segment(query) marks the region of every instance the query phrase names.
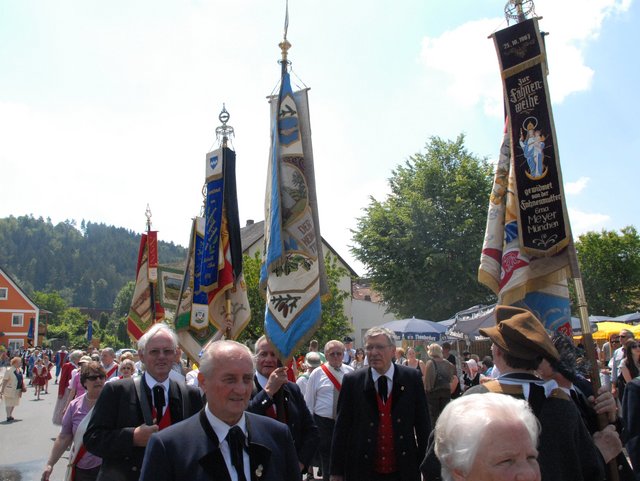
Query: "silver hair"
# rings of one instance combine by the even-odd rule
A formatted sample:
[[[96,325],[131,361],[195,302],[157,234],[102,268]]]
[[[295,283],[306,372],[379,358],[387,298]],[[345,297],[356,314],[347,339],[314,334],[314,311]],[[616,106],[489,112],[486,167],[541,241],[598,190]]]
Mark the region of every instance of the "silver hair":
[[[381,335],[383,335],[388,338],[389,344],[395,345],[396,339],[394,332],[387,328],[378,326],[379,327],[372,327],[365,333],[363,341],[365,345],[370,337],[375,337]]]
[[[146,333],[141,336],[137,343],[138,351],[144,353],[146,345],[151,338],[162,332],[167,334],[171,337],[174,349],[177,349],[178,343],[178,338],[176,333],[165,323],[160,322],[154,324]]]
[[[247,346],[238,342],[230,340],[220,340],[211,343],[207,346],[202,355],[199,367],[199,370],[205,378],[210,377],[215,368],[215,359],[219,351],[239,350],[246,353],[251,359],[253,361],[253,355]]]
[[[259,346],[263,341],[268,341],[266,335],[263,335],[255,342],[254,347],[254,354],[256,355],[258,354]]]
[[[340,347],[344,352],[345,348],[344,345],[341,341],[337,340],[331,340],[326,343],[324,347],[324,351],[325,353],[331,348],[335,346],[336,346]]]
[[[105,352],[109,354],[113,357],[115,357],[115,352],[113,348],[109,347],[106,347],[101,350],[101,353],[105,353]]]
[[[438,419],[435,429],[435,452],[441,463],[441,473],[443,481],[453,481],[453,470],[458,470],[467,476],[474,462],[478,451],[481,444],[491,440],[485,440],[483,434],[490,424],[498,420],[503,421],[511,421],[523,424],[529,435],[533,446],[537,447],[540,430],[540,424],[526,401],[518,399],[508,395],[495,393],[483,393],[466,395],[452,401],[445,407]]]
[[[82,350],[73,350],[69,356],[70,361],[72,361],[77,363],[79,360],[84,354]]]

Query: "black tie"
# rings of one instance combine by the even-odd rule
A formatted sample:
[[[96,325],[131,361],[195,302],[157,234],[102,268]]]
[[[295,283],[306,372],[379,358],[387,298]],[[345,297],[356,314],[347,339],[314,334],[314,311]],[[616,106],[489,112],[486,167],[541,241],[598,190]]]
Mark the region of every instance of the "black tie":
[[[229,431],[226,438],[230,448],[231,457],[231,461],[237,473],[239,481],[246,481],[243,459],[245,436],[242,430],[239,426],[233,426]]]
[[[163,409],[165,405],[164,389],[162,385],[156,385],[153,389],[153,395],[154,405],[156,412],[156,423],[159,423],[162,418],[163,413]]]
[[[384,404],[387,400],[387,381],[386,376],[380,376],[378,379],[378,392]]]

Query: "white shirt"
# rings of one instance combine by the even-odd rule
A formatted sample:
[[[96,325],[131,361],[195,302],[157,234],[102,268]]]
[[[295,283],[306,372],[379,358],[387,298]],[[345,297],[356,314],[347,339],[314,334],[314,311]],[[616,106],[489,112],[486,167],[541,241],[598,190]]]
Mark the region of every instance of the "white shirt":
[[[390,397],[391,395],[393,384],[394,367],[394,363],[392,361],[391,365],[384,375],[387,379],[387,396]],[[378,389],[378,380],[382,375],[378,373],[375,369],[372,368],[371,371],[374,384],[377,392]]]
[[[232,481],[238,481],[238,475],[236,470],[232,463],[231,458],[230,446],[226,438],[229,431],[232,427],[211,413],[208,402],[205,411],[206,416],[219,441],[219,446]],[[246,448],[243,452],[243,465],[246,479],[252,479],[250,473],[250,458]],[[248,436],[245,415],[243,414],[239,421],[235,425],[239,426],[245,435],[245,447]]]
[[[170,381],[168,377],[164,382],[159,382],[156,380],[149,374],[145,371],[144,379],[148,387],[149,387],[152,392],[153,388],[157,385],[161,385],[163,386],[165,401],[164,406],[164,410],[169,405],[169,391]]]
[[[303,396],[305,395],[308,383],[309,375],[309,374],[304,373],[297,378],[296,383],[300,389],[301,392]]]
[[[623,346],[615,350],[609,362],[609,367],[611,370],[611,382],[615,383],[618,377],[620,367],[624,359]]]
[[[334,395],[335,389],[334,385],[324,372],[323,368],[317,368],[310,375],[304,396],[307,406],[312,414],[332,419],[333,417]],[[326,365],[332,372],[339,381],[345,373],[353,372],[353,368],[344,364],[337,370],[327,363]]]

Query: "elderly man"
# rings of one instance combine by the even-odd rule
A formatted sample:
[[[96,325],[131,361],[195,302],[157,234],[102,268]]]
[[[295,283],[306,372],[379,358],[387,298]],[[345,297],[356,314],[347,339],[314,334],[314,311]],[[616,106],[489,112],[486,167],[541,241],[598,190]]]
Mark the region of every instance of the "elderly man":
[[[442,464],[442,480],[447,481],[490,481],[498,479],[526,481],[540,481],[541,475],[537,459],[538,455],[537,447],[540,428],[534,415],[525,401],[494,393],[468,395],[453,401],[445,407],[437,422],[435,429],[435,452]]]
[[[83,440],[88,451],[102,458],[103,462],[98,477],[98,481],[133,481],[138,480],[146,446],[152,434],[197,413],[202,407],[202,400],[198,390],[170,380],[169,375],[177,347],[177,335],[165,324],[159,323],[153,325],[138,341],[139,358],[144,362],[146,369],[143,376],[113,381],[105,384],[96,405]]]
[[[110,347],[106,347],[101,350],[100,356],[100,361],[106,373],[106,380],[118,377],[118,364],[116,361],[116,356],[114,350]]]
[[[419,465],[425,454],[431,428],[422,377],[420,370],[392,363],[396,347],[394,333],[383,327],[375,327],[368,330],[364,337],[365,350],[369,361],[369,368],[359,370],[345,376],[339,398],[337,416],[331,450],[331,481],[420,481]]]
[[[247,410],[253,413],[268,416],[281,422],[288,426],[294,441],[298,457],[300,470],[305,473],[310,465],[317,448],[318,438],[318,430],[308,409],[303,396],[298,386],[287,379],[287,368],[279,365],[279,360],[272,345],[266,337],[262,336],[255,344],[255,361],[256,369],[253,394]]]
[[[253,359],[250,350],[245,346],[234,341],[219,341],[210,344],[206,349],[200,365],[199,383],[206,393],[207,405],[200,413],[179,424],[152,436],[144,460],[141,481],[206,481],[214,479],[276,481],[299,481],[301,477],[298,467],[298,459],[290,432],[286,425],[267,417],[245,412],[253,389],[254,381]]]
[[[353,372],[352,368],[342,363],[345,349],[343,343],[337,340],[332,340],[326,343],[324,351],[328,361],[312,372],[309,378],[304,398],[309,410],[312,414],[320,436],[318,448],[320,457],[323,480],[329,481],[329,466],[331,450],[331,445],[337,410],[339,392],[340,392],[343,378],[346,373]]]
[[[498,306],[495,311],[497,326],[479,330],[483,336],[490,338],[493,343],[491,349],[494,362],[500,373],[499,378],[471,388],[466,393],[498,392],[527,400],[542,427],[539,448],[539,462],[543,481],[601,481],[604,477],[604,461],[582,421],[580,414],[568,395],[558,388],[556,383],[547,384],[533,374],[544,358],[557,363],[559,355],[541,323],[531,312],[516,307]],[[423,473],[428,478],[430,474],[423,469]]]

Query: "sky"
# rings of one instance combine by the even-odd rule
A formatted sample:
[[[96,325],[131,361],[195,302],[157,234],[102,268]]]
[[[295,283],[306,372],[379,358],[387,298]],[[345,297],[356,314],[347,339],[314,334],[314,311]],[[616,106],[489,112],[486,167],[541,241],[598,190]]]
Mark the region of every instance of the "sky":
[[[283,33],[285,0],[109,0],[0,0],[0,217],[30,215],[51,219],[55,223],[66,220],[101,222],[143,232],[146,228],[145,209],[149,203],[153,225],[161,240],[187,246],[192,218],[200,213],[206,154],[214,146],[218,115],[225,103],[235,134],[240,222],[262,220],[270,139],[268,97],[279,84],[279,46]],[[502,88],[495,49],[488,35],[507,26],[504,16],[505,0],[461,1],[429,0],[289,0],[289,33],[293,88],[308,86],[321,234],[358,274],[366,275],[366,268],[351,256],[352,232],[371,199],[384,200],[393,169],[424,148],[432,136],[453,140],[462,133],[469,152],[496,161],[503,130]],[[568,206],[574,237],[588,231],[615,230],[638,223],[636,184],[640,177],[637,80],[640,76],[637,48],[640,43],[640,8],[638,0],[535,0],[535,9],[546,38],[550,74],[548,80]]]

